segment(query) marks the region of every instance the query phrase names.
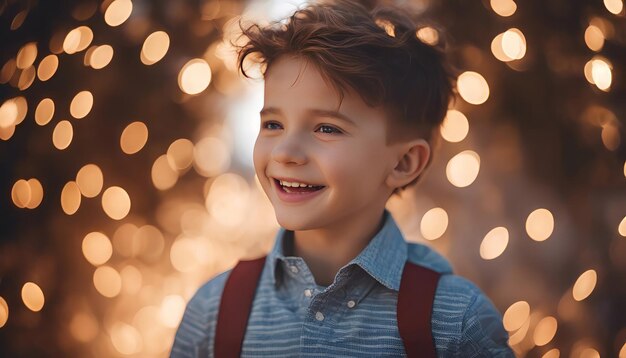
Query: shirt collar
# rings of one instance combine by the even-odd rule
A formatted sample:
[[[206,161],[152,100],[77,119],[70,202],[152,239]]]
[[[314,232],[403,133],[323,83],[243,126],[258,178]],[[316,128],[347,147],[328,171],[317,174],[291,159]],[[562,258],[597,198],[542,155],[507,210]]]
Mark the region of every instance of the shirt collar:
[[[362,251],[359,255],[349,262],[344,268],[353,265],[358,265],[372,277],[390,289],[399,290],[402,273],[407,257],[407,244],[395,222],[391,214],[385,208],[383,226]],[[293,232],[280,227],[277,234],[273,248],[268,255],[268,262],[271,279],[274,284],[278,284],[276,272],[278,268],[277,261],[285,258],[284,251],[285,241],[293,240]]]

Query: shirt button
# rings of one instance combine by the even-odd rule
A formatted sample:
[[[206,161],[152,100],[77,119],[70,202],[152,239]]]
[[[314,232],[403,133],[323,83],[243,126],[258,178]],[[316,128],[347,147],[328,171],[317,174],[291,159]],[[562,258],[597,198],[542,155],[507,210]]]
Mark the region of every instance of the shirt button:
[[[321,312],[317,311],[315,316],[316,320],[321,321],[325,320],[324,319],[324,315]]]
[[[299,270],[298,269],[296,266],[293,265],[291,266],[290,267],[291,272],[296,273],[298,273]]]
[[[312,295],[312,291],[309,289],[305,289],[304,291],[304,295],[307,297],[311,297]]]
[[[354,300],[351,300],[347,302],[347,304],[348,308],[352,308],[355,307],[356,304]]]

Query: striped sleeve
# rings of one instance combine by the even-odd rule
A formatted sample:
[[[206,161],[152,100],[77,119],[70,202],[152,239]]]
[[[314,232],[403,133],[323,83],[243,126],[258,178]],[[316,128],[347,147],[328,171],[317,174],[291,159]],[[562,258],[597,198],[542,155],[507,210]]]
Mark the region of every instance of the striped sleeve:
[[[187,304],[182,320],[177,330],[172,348],[169,357],[176,358],[203,357],[213,357],[213,338],[215,330],[215,324],[221,296],[229,270],[217,276],[200,287]]]
[[[502,323],[502,317],[491,301],[475,286],[472,283],[474,296],[464,315],[462,329],[460,344],[460,356],[465,357],[515,357],[515,356],[508,344],[508,334],[505,330]]]

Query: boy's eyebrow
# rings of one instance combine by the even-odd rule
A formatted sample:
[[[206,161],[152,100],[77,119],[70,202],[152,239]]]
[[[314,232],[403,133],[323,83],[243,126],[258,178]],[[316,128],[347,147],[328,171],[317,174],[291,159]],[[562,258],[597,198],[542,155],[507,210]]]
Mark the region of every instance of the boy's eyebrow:
[[[339,119],[349,123],[355,126],[355,122],[352,119],[345,115],[336,111],[330,110],[319,109],[311,108],[306,111],[308,115],[312,116],[327,117],[331,117]],[[260,115],[273,114],[271,113],[278,114],[282,114],[282,112],[279,108],[271,107],[265,107],[260,111]]]

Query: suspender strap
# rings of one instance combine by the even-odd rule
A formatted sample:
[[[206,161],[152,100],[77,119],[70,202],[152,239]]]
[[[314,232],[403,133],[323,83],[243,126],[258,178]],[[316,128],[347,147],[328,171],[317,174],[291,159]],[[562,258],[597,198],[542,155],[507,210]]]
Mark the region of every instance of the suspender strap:
[[[232,270],[227,280],[223,291],[219,308],[215,335],[214,352],[216,357],[225,358],[240,357],[244,337],[257,285],[264,266],[266,256],[254,260],[246,261],[239,261],[237,265]]]
[[[433,303],[437,285],[440,275],[433,271],[406,261],[403,271],[397,305],[397,324],[408,357],[437,357],[431,329],[431,320]],[[256,290],[264,265],[266,257],[249,261],[240,261],[233,269],[225,284],[220,303],[215,334],[214,351],[216,357],[225,358],[240,357],[244,337]]]
[[[431,321],[433,303],[437,285],[440,275],[439,273],[411,263],[407,261],[404,267],[398,296],[397,309],[397,320],[399,332],[404,344],[406,353],[408,357],[436,357],[436,353],[435,346],[432,334]]]

